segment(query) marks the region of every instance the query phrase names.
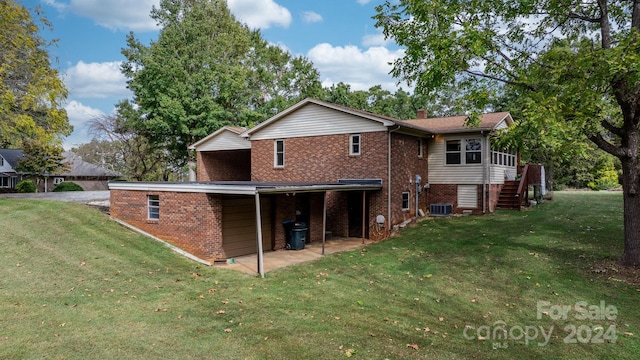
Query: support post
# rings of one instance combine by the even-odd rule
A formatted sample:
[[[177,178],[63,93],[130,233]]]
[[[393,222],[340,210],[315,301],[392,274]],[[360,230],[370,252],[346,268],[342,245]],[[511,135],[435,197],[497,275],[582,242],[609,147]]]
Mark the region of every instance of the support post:
[[[362,244],[366,243],[365,242],[365,226],[366,220],[365,216],[366,212],[366,191],[363,191],[362,194]]]
[[[326,232],[326,227],[327,207],[327,193],[325,190],[324,194],[323,205],[323,225],[322,246],[322,255],[325,255]]]
[[[262,237],[262,228],[261,215],[260,196],[258,192],[256,192],[255,195],[256,219],[257,242],[258,253],[257,260],[257,264],[258,272],[263,279],[264,277],[264,265]]]

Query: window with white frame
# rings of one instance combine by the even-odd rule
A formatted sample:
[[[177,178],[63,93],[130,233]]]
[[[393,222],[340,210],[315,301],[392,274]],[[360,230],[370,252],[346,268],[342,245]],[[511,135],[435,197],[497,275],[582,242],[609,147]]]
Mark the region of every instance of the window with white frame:
[[[460,140],[447,140],[446,143],[445,155],[446,157],[446,164],[461,164],[461,151]]]
[[[0,158],[0,166],[4,166],[4,159],[1,155]]]
[[[475,138],[465,139],[465,164],[478,164],[482,163],[482,144],[481,139]]]
[[[149,195],[147,196],[148,204],[148,219],[153,220],[159,220],[160,204],[159,199],[159,195]]]
[[[402,195],[402,210],[409,210],[409,206],[410,192],[403,192]]]
[[[64,178],[60,177],[54,177],[54,180],[53,181],[54,185],[57,185],[63,182],[64,182]]]
[[[10,186],[10,177],[0,176],[0,188],[9,188]]]
[[[361,153],[361,135],[359,134],[352,134],[350,137],[350,150],[349,154],[352,155],[360,155]]]
[[[274,167],[284,167],[284,140],[278,139],[280,140],[275,140],[274,145]]]
[[[423,156],[423,139],[418,139],[418,158],[422,158]]]
[[[445,164],[449,165],[470,164],[482,164],[482,138],[468,138],[466,139],[453,139],[445,141]]]

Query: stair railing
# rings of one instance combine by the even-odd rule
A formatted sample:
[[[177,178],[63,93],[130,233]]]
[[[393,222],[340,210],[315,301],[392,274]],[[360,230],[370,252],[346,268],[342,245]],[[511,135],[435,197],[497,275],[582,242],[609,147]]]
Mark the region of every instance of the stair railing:
[[[516,196],[518,199],[518,209],[520,209],[522,205],[524,199],[525,202],[528,201],[528,189],[529,185],[528,176],[529,164],[526,164],[521,175],[521,176]]]

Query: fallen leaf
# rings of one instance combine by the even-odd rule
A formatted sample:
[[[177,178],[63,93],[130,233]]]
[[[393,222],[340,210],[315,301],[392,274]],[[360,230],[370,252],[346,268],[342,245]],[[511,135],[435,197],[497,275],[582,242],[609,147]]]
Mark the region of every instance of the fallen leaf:
[[[443,318],[442,316],[437,319],[441,322],[445,321],[444,320],[444,316]]]
[[[166,312],[169,310],[165,308],[158,308],[154,311],[157,312]]]
[[[634,334],[631,332],[624,332],[625,335],[629,336],[633,336]]]
[[[407,347],[412,348],[415,350],[418,350],[419,348],[420,347],[416,344],[407,344]]]
[[[233,329],[228,328],[224,329],[225,334],[226,333],[229,333],[233,331],[231,330]]]
[[[225,314],[225,311],[224,310],[220,310],[215,313],[217,314]]]

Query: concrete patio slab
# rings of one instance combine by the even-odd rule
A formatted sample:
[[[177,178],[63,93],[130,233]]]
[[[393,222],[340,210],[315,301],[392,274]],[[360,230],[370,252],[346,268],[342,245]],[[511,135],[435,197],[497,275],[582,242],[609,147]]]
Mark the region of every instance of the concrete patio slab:
[[[322,242],[314,242],[306,245],[303,250],[284,250],[268,251],[264,252],[264,268],[265,272],[284,267],[318,259],[322,257]],[[331,238],[325,242],[325,254],[329,254],[356,249],[374,242],[365,238],[364,244],[362,238]],[[257,264],[257,254],[252,254],[231,259],[226,263],[220,264],[216,264],[217,267],[235,270],[254,275],[258,275]]]

